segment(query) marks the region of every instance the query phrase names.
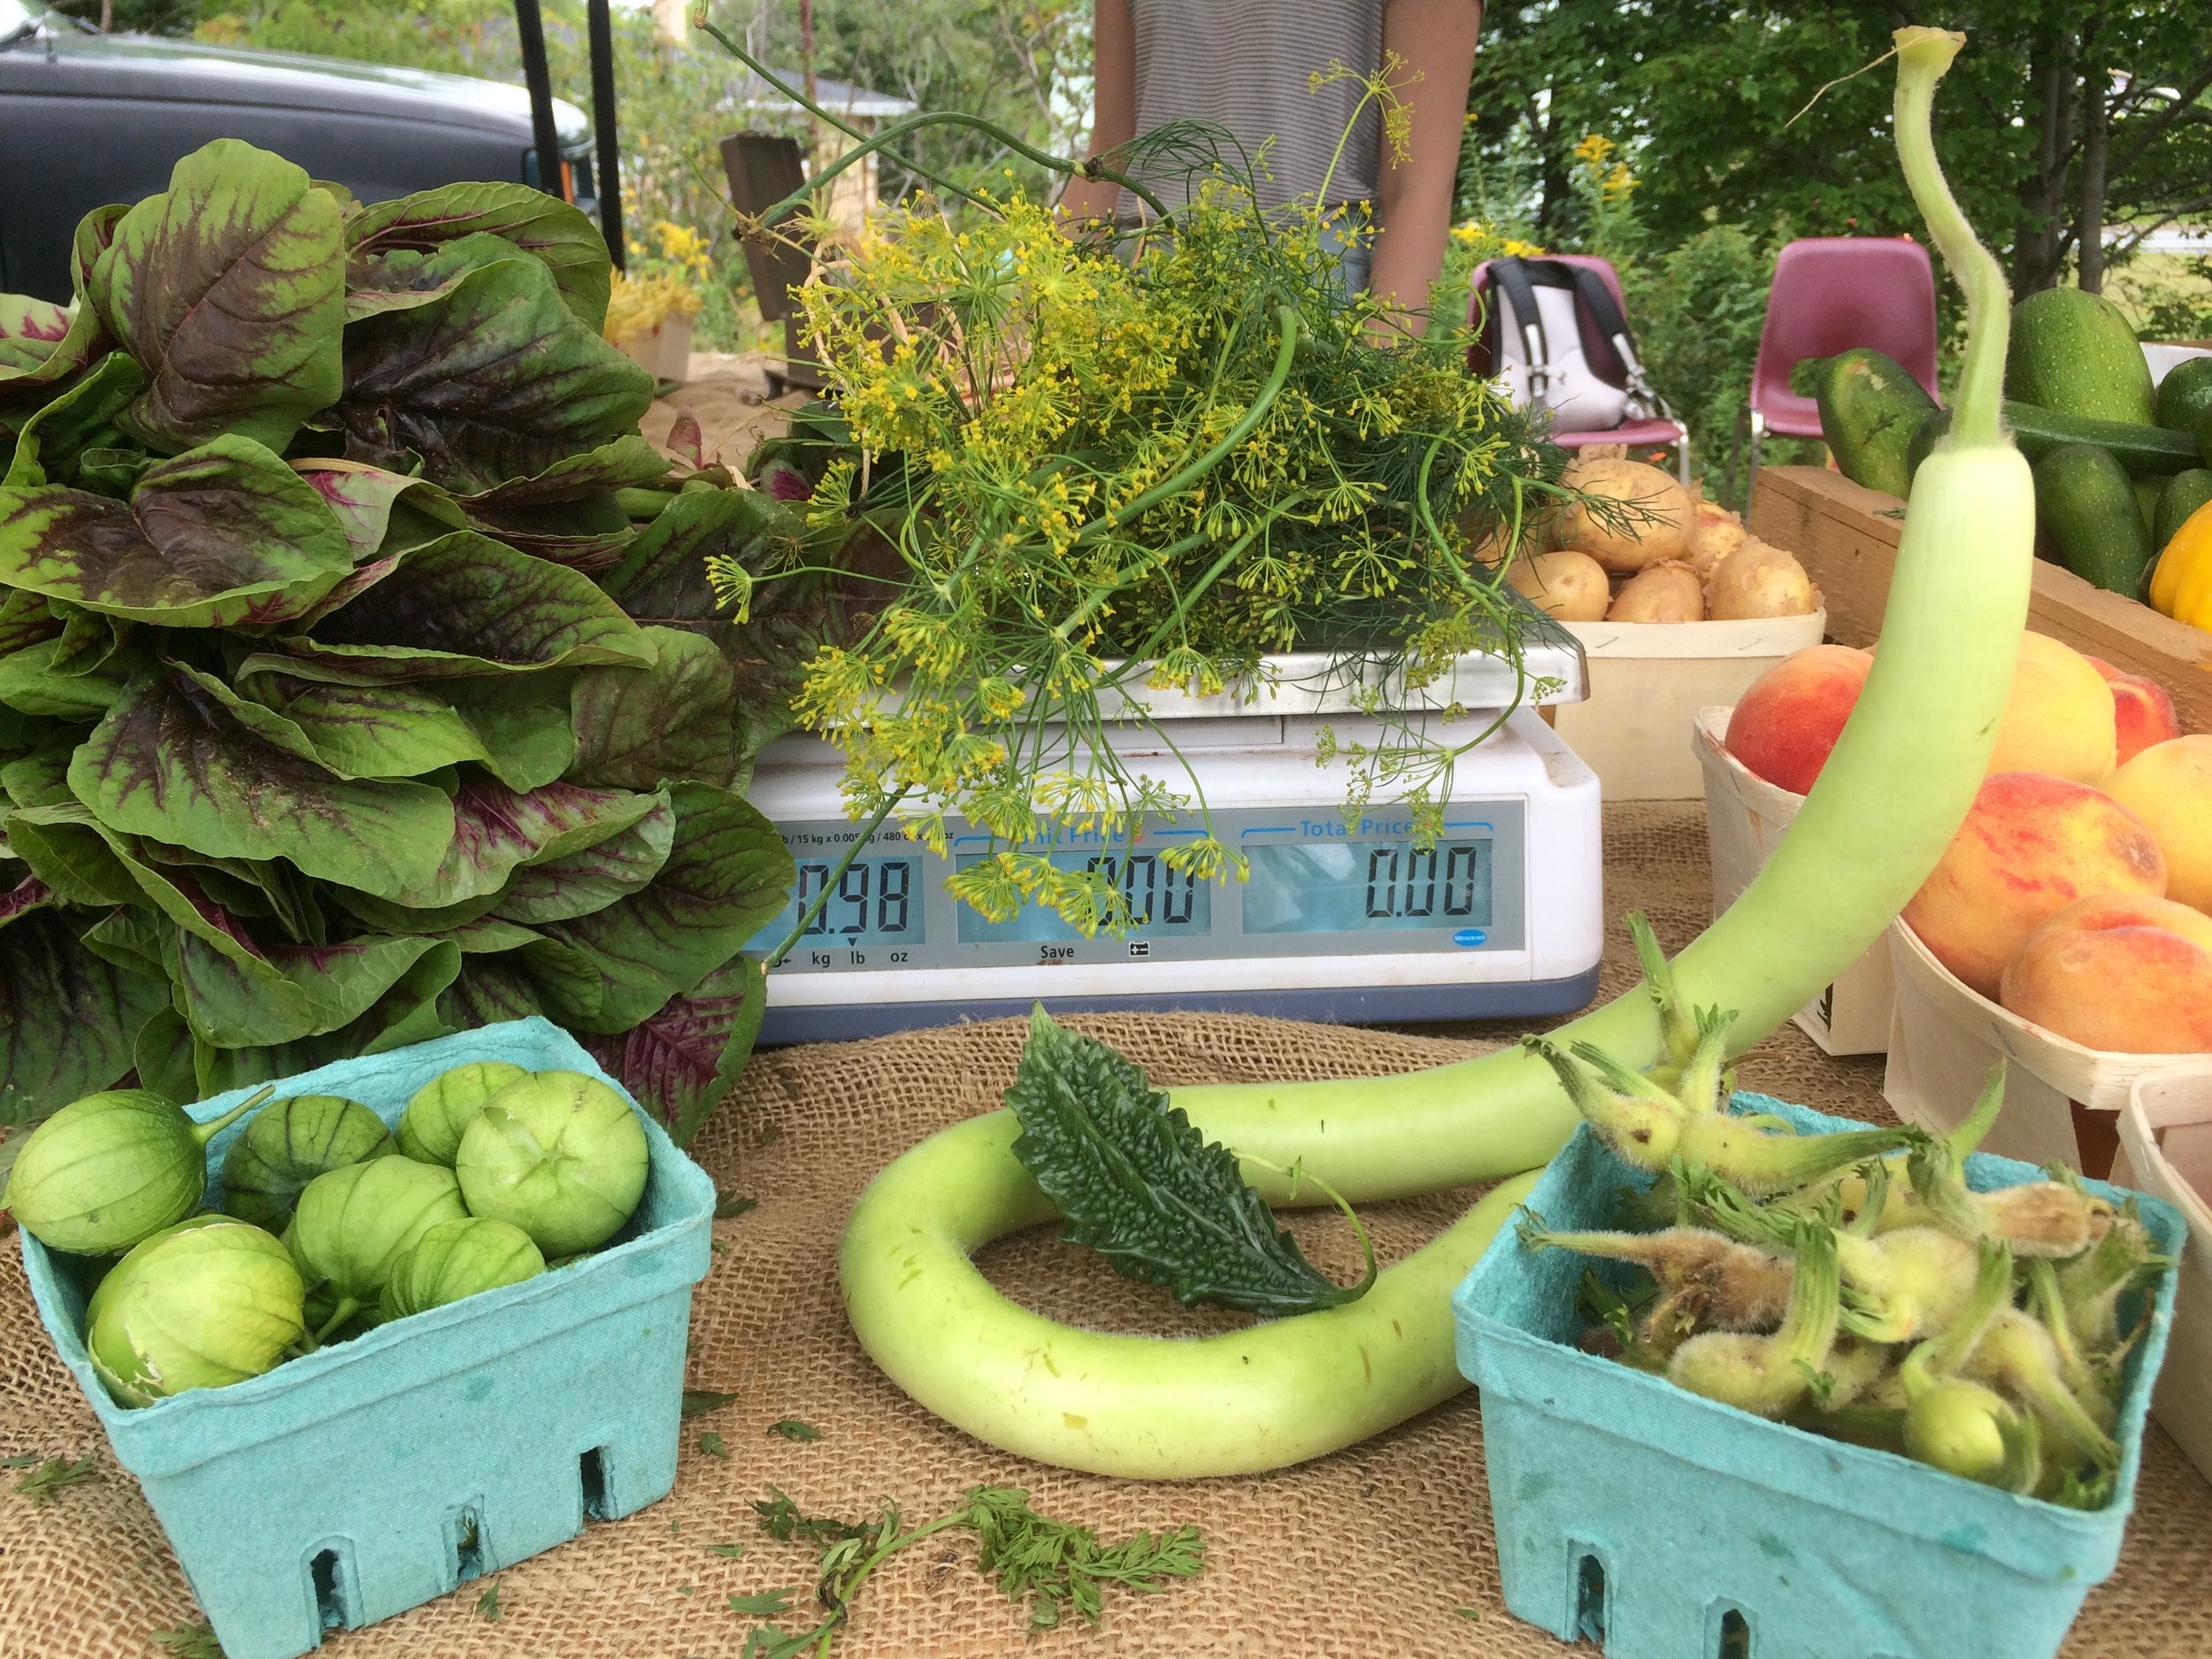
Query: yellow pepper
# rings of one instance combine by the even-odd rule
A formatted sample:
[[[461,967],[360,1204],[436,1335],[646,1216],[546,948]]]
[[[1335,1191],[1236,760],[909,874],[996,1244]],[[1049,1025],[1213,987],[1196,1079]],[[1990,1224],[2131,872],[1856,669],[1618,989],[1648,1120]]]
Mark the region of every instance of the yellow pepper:
[[[2169,540],[2153,572],[2149,590],[2150,602],[2161,613],[2198,627],[2212,631],[2212,503],[2196,511]]]

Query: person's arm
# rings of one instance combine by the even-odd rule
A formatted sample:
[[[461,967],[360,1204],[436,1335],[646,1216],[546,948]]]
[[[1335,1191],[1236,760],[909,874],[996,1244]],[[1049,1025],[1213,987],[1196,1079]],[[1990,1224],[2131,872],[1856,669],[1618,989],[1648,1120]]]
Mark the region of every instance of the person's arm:
[[[1375,207],[1376,237],[1369,288],[1379,299],[1405,315],[1414,328],[1423,326],[1430,289],[1442,270],[1482,7],[1479,0],[1390,0],[1384,13],[1382,42],[1386,60],[1393,52],[1422,78],[1410,81],[1403,71],[1397,88],[1411,116],[1408,156],[1394,166],[1387,140],[1381,148]]]
[[[1136,107],[1134,28],[1127,0],[1095,0],[1093,35],[1094,69],[1094,119],[1087,157],[1098,156],[1126,142],[1135,135]],[[1059,213],[1071,220],[1113,219],[1121,187],[1109,181],[1072,178],[1057,204]]]

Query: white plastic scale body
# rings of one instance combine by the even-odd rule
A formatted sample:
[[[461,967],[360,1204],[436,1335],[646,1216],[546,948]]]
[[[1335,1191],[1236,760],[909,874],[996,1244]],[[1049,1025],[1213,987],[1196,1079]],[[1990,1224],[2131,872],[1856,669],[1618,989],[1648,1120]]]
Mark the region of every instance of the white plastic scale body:
[[[1186,763],[1201,781],[1215,833],[1249,860],[1249,877],[1202,881],[1171,871],[1159,854],[1197,830],[1197,818],[1152,825],[1134,844],[1067,832],[1031,845],[1076,869],[1102,866],[1128,898],[1135,926],[1123,935],[1085,935],[1039,905],[995,924],[943,890],[951,869],[991,849],[988,836],[956,826],[943,859],[887,824],[839,878],[833,873],[861,830],[841,810],[841,755],[810,736],[783,738],[762,752],[749,798],[777,825],[801,872],[796,896],[749,947],[765,952],[786,938],[802,907],[834,878],[837,886],[809,933],[769,974],[763,1043],[843,1040],[972,1018],[1084,1010],[1239,1011],[1336,1023],[1523,1018],[1579,1009],[1594,997],[1602,941],[1599,782],[1528,705],[1455,766],[1440,836],[1421,847],[1407,810],[1385,805],[1345,819],[1348,776],[1342,762],[1317,764],[1317,736],[1325,726],[1342,746],[1385,733],[1356,712],[1342,673],[1317,657],[1271,658],[1274,683],[1209,698],[1149,696],[1152,719],[1171,725],[1177,756],[1140,723],[1117,746],[1129,765],[1187,794]],[[1512,701],[1513,670],[1500,658],[1463,657],[1450,680],[1398,703],[1497,709]],[[1585,663],[1571,636],[1549,628],[1527,642],[1524,664],[1548,703],[1586,695]],[[1435,730],[1455,742],[1495,718],[1471,712]]]

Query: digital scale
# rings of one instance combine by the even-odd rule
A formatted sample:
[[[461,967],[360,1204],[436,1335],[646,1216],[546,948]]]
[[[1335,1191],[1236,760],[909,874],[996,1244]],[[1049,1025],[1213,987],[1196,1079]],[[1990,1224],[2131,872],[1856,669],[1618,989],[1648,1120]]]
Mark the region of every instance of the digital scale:
[[[1420,846],[1407,810],[1382,805],[1345,819],[1348,773],[1341,761],[1317,764],[1319,732],[1330,727],[1340,749],[1393,735],[1359,707],[1343,666],[1317,657],[1271,658],[1272,682],[1208,698],[1148,693],[1151,718],[1171,726],[1175,749],[1139,724],[1115,745],[1128,765],[1187,794],[1196,775],[1217,837],[1248,860],[1249,876],[1202,880],[1170,869],[1163,852],[1202,833],[1197,816],[1152,824],[1133,841],[1063,830],[1026,845],[1066,868],[1102,870],[1126,899],[1133,924],[1121,935],[1084,933],[1038,904],[995,923],[944,890],[946,876],[996,849],[987,833],[954,825],[942,858],[887,823],[870,836],[841,876],[836,869],[862,832],[842,811],[842,754],[813,736],[787,736],[763,749],[748,798],[776,824],[799,869],[794,900],[749,948],[772,950],[825,886],[834,890],[804,937],[769,973],[763,1044],[841,1040],[1047,1009],[1238,1011],[1337,1023],[1533,1017],[1579,1009],[1594,997],[1602,940],[1599,781],[1528,704],[1457,764],[1440,836]],[[1392,702],[1432,711],[1402,717],[1417,726],[1446,704],[1495,710],[1513,700],[1514,668],[1502,658],[1470,655],[1437,685]],[[1579,648],[1563,630],[1533,623],[1523,659],[1540,703],[1580,701],[1587,685]],[[1434,728],[1445,741],[1462,742],[1496,717],[1473,711]]]

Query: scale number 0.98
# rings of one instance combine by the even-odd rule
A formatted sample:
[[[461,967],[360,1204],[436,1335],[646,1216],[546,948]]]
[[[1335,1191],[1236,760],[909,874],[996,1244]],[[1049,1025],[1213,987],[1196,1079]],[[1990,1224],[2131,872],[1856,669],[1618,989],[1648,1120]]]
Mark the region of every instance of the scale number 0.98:
[[[802,937],[818,938],[831,934],[855,939],[865,934],[896,935],[908,931],[913,861],[894,859],[875,864],[856,861],[845,870],[834,894]],[[828,864],[805,863],[798,866],[796,900],[801,914],[828,883],[832,869]],[[873,928],[869,926],[872,902],[874,912]]]
[[[1440,847],[1416,848],[1405,842],[1372,846],[1368,854],[1365,900],[1366,915],[1371,918],[1435,916],[1462,919],[1472,914],[1477,896],[1478,845],[1456,842]]]

